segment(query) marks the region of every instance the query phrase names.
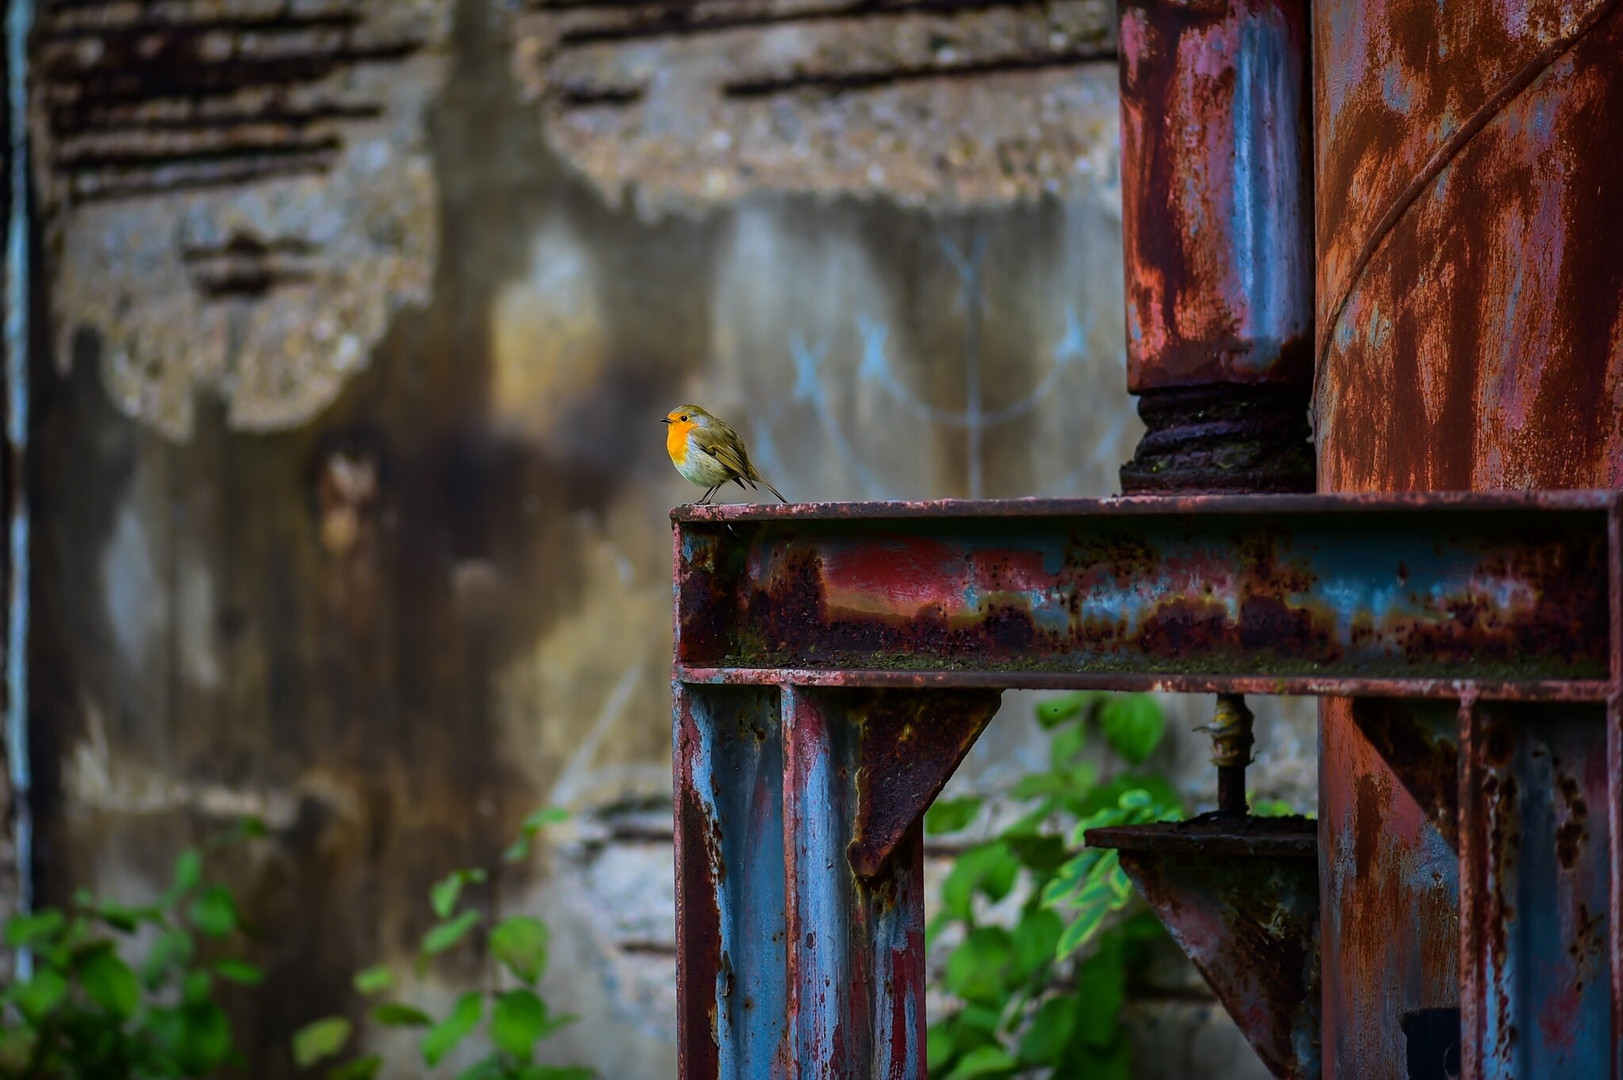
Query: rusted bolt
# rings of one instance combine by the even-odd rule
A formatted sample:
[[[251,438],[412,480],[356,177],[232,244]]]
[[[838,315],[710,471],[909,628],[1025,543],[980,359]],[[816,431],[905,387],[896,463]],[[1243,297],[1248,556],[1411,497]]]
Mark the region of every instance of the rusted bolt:
[[[1248,811],[1245,783],[1245,770],[1251,759],[1251,750],[1254,744],[1253,725],[1254,716],[1245,703],[1242,694],[1218,694],[1212,724],[1199,729],[1209,734],[1212,744],[1212,760],[1218,771],[1218,812],[1244,816]]]

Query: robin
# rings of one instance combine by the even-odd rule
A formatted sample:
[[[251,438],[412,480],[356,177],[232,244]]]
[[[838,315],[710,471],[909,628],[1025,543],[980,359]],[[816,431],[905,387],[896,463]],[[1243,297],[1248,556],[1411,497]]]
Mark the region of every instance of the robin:
[[[731,427],[695,405],[682,405],[668,413],[660,422],[668,425],[667,451],[678,472],[691,483],[708,488],[699,503],[708,503],[716,490],[729,481],[735,482],[741,488],[763,485],[782,502],[788,502],[778,490],[760,476],[749,460],[743,441]]]

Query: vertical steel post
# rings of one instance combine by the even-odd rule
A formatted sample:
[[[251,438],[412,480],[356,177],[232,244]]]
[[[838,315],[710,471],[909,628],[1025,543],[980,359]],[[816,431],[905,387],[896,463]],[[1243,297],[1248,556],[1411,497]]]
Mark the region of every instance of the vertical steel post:
[[[1312,156],[1306,0],[1123,0],[1120,6],[1121,159],[1129,385],[1148,430],[1120,477],[1124,492],[1298,492],[1314,490],[1314,464],[1307,423],[1313,336]]]
[[[997,707],[996,691],[858,691],[794,686],[698,686],[675,682],[674,743],[678,945],[679,1073],[682,1080],[762,1080],[766,1078],[924,1080],[923,813]]]

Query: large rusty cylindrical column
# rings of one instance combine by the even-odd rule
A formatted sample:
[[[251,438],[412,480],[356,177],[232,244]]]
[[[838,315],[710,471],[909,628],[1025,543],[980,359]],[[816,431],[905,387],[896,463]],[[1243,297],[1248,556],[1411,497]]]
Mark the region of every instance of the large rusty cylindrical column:
[[[1424,0],[1315,0],[1313,25],[1318,249],[1315,423],[1322,490],[1391,492],[1623,486],[1623,24],[1620,0],[1495,0],[1456,4]],[[1623,1076],[1623,904],[1617,707],[1478,703],[1410,725],[1450,736],[1412,741],[1407,776],[1392,767],[1393,717],[1375,701],[1326,700],[1321,706],[1320,775],[1325,1080],[1404,1080],[1414,1062],[1464,1078]],[[1456,784],[1458,807],[1437,829],[1429,804],[1455,804],[1448,785]]]
[[[1124,493],[1312,491],[1314,480],[1306,409],[1310,393],[1313,314],[1312,193],[1306,0],[1122,0],[1120,7],[1121,153],[1129,385],[1148,430],[1121,477]]]

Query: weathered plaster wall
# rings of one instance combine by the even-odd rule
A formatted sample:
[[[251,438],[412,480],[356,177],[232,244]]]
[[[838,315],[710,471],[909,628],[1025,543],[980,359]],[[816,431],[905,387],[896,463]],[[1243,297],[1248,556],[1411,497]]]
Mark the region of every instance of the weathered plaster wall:
[[[404,964],[426,921],[425,886],[448,868],[495,855],[529,808],[558,801],[583,812],[549,854],[550,873],[503,881],[503,906],[531,905],[556,925],[552,991],[589,1020],[558,1037],[555,1056],[590,1061],[616,1080],[669,1077],[674,1063],[669,790],[669,506],[696,494],[667,465],[656,419],[679,400],[700,400],[737,424],[772,481],[795,499],[1109,493],[1141,430],[1124,390],[1115,81],[1108,6],[1077,0],[1042,7],[899,3],[848,15],[812,0],[705,0],[676,7],[513,3],[122,1],[45,7],[35,88],[51,326],[35,368],[36,631],[31,650],[42,888],[57,899],[83,884],[139,898],[161,888],[177,847],[244,811],[265,817],[272,840],[233,872],[276,955],[259,1007],[238,1017],[259,1077],[290,1076],[286,1034],[313,1014],[348,1005],[347,972],[381,958]],[[1310,719],[1258,708],[1279,786],[1299,797],[1312,786]],[[980,745],[959,784],[993,788],[1036,744],[1017,700]],[[1225,1046],[1209,1076],[1251,1067],[1230,1026],[1182,1029]],[[1167,760],[1202,788],[1202,739],[1178,738]]]

